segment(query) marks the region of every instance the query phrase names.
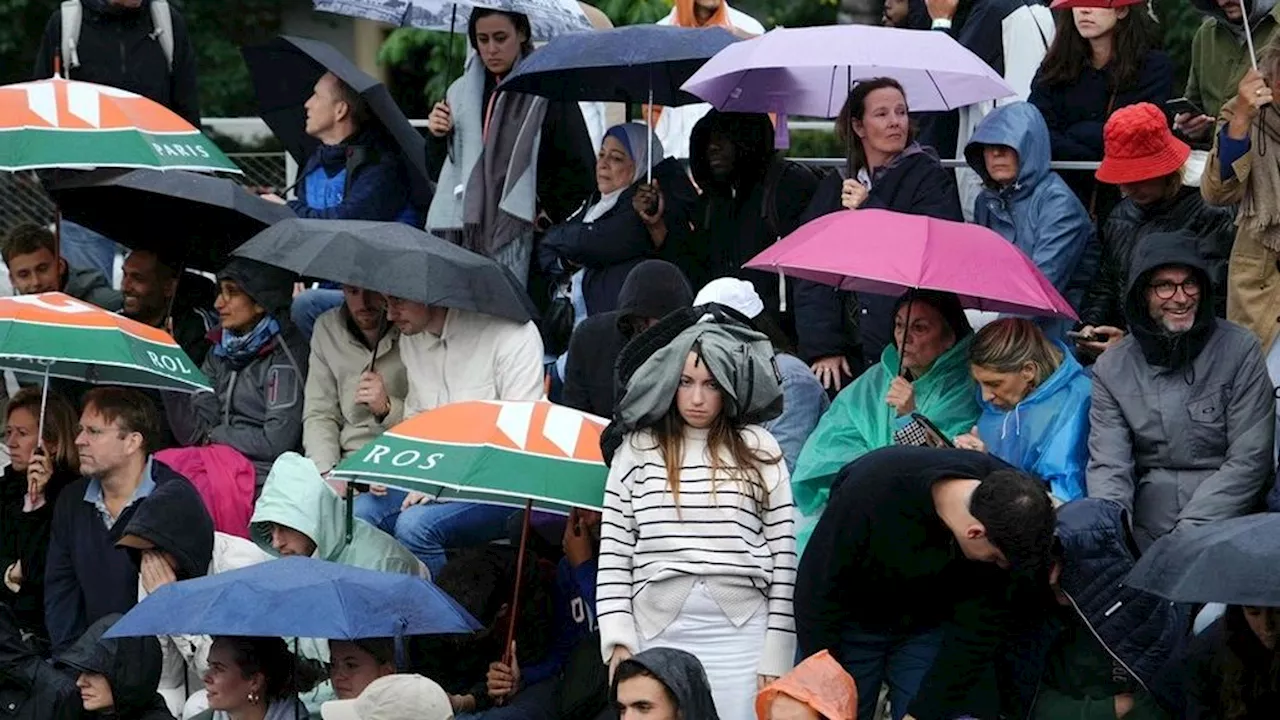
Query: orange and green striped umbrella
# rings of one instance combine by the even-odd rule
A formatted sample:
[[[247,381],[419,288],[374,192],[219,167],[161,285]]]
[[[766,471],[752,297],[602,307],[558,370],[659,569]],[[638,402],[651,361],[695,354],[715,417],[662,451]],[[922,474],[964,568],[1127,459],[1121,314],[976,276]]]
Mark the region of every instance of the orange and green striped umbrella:
[[[171,337],[163,331],[106,311],[61,293],[54,293],[0,298],[0,368],[105,385],[117,385],[184,392],[213,391],[209,381]]]
[[[453,403],[405,420],[342,462],[332,474],[350,480],[361,480],[424,493],[441,500],[454,500],[520,507],[531,501],[533,508],[566,515],[572,508],[601,509],[608,470],[603,461],[599,441],[607,420],[548,402],[475,402]]]
[[[0,86],[0,170],[13,171],[58,168],[124,167],[242,173],[237,166],[200,131],[171,110],[147,98],[117,88],[58,78]]]

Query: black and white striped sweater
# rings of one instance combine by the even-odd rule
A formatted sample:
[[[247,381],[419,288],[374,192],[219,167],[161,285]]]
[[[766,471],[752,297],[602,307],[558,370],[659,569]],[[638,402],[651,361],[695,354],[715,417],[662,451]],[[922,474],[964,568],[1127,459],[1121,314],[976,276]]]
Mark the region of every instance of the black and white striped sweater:
[[[769,620],[759,674],[781,676],[793,665],[795,642],[792,600],[797,562],[794,533],[794,511],[788,474],[775,439],[764,429],[751,425],[741,431],[749,446],[780,461],[760,468],[769,494],[758,511],[747,485],[721,473],[712,481],[705,431],[686,428],[677,507],[669,487],[665,465],[652,433],[646,430],[628,436],[614,458],[606,487],[597,583],[597,607],[603,654],[606,663],[617,645],[637,653],[641,636],[649,640],[664,630],[679,613],[693,585],[700,577],[732,626],[741,626],[765,603]]]

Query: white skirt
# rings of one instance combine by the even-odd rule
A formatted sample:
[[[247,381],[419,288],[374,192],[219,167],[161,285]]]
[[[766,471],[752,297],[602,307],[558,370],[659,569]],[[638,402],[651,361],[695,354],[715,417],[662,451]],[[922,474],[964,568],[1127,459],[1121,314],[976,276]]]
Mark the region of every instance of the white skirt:
[[[754,702],[757,691],[757,676],[768,625],[767,603],[762,603],[754,615],[740,627],[735,627],[708,592],[705,582],[700,579],[694,585],[680,612],[668,627],[651,639],[639,638],[641,651],[655,647],[667,647],[683,650],[697,656],[708,677],[719,720],[755,720]]]

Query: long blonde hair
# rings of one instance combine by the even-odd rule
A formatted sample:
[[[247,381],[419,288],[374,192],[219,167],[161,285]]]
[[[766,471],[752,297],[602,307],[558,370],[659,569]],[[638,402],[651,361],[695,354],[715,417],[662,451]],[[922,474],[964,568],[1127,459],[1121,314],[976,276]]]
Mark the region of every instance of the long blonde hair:
[[[1057,371],[1064,359],[1064,354],[1032,321],[1021,318],[1004,318],[988,324],[979,331],[970,347],[969,360],[971,364],[999,373],[1018,373],[1030,362],[1036,369],[1034,385],[1039,386]]]

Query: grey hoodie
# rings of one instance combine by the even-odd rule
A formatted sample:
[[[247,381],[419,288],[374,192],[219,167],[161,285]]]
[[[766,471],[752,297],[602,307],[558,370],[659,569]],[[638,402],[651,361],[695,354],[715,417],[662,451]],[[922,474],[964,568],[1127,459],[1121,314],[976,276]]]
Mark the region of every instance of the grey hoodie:
[[[72,268],[68,266],[67,277],[63,287],[63,292],[70,296],[112,312],[116,312],[122,309],[123,301],[120,291],[113,289],[108,281],[97,270]]]
[[[703,667],[695,656],[685,651],[671,648],[658,647],[637,654],[624,662],[640,666],[662,683],[674,698],[677,704],[678,717],[682,720],[719,720],[710,688],[710,683]],[[615,681],[611,690],[611,698],[616,701],[618,685]]]
[[[1252,512],[1272,482],[1275,421],[1273,390],[1258,338],[1240,326],[1212,317],[1212,287],[1203,261],[1195,250],[1193,237],[1160,233],[1145,237],[1135,249],[1126,312],[1132,333],[1099,357],[1094,367],[1087,474],[1088,496],[1115,500],[1131,513],[1136,541],[1144,551],[1154,540],[1177,529],[1232,518]],[[1146,312],[1145,293],[1149,277],[1157,269],[1171,264],[1192,268],[1201,280],[1200,309],[1192,330],[1172,336],[1159,328]]]

